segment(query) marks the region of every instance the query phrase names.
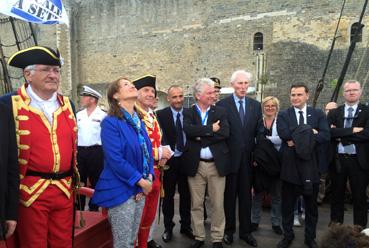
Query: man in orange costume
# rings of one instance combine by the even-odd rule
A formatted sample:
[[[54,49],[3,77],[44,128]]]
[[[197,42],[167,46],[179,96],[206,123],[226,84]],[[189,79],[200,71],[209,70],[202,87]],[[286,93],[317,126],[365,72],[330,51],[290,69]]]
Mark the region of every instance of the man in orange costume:
[[[20,199],[18,221],[16,236],[17,247],[26,248],[38,248],[42,247],[57,248],[63,248],[72,247],[73,204],[72,181],[72,176],[76,169],[76,122],[73,109],[69,98],[57,93],[60,83],[61,58],[59,53],[50,48],[39,46],[35,46],[15,53],[8,61],[9,65],[23,69],[24,77],[26,81],[16,92],[3,96],[0,100],[7,104],[11,107],[16,129],[16,135],[19,153],[18,158],[20,177]]]
[[[144,209],[142,215],[138,236],[138,248],[158,248],[162,247],[153,240],[148,241],[150,229],[155,219],[160,193],[160,166],[165,164],[170,157],[172,152],[166,147],[161,147],[161,140],[162,136],[157,119],[153,111],[150,107],[154,104],[156,93],[156,76],[148,75],[132,81],[138,90],[138,98],[135,107],[138,114],[144,123],[148,134],[152,143],[152,151],[154,159],[154,167],[155,179],[153,183],[152,191],[146,197]]]

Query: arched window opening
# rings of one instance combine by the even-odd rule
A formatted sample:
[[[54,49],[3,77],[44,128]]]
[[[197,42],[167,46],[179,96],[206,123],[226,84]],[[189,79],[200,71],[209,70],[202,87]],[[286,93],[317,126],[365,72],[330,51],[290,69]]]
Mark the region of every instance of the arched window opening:
[[[355,36],[356,32],[360,32],[358,33],[357,42],[362,42],[362,28],[360,28],[360,24],[357,22],[355,23],[353,23],[351,27],[350,40],[352,42]],[[363,26],[365,25],[361,24],[363,28]]]
[[[254,34],[254,43],[253,50],[257,51],[259,50],[263,50],[263,34],[260,32],[258,32]]]

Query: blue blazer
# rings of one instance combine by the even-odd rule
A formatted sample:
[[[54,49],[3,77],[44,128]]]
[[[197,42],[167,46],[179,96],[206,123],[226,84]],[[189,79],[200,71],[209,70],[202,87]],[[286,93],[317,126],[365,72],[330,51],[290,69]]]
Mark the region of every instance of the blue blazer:
[[[108,116],[102,121],[101,136],[102,144],[104,155],[104,168],[96,185],[94,194],[92,198],[93,203],[103,207],[110,208],[121,204],[128,200],[131,197],[142,191],[141,187],[137,186],[136,183],[142,178],[143,170],[143,162],[141,149],[138,140],[138,136],[133,127],[130,126],[126,121],[113,116]],[[152,150],[151,142],[146,132],[143,122],[141,122],[141,126],[144,130],[146,143],[150,156],[149,166],[150,172],[154,177]]]

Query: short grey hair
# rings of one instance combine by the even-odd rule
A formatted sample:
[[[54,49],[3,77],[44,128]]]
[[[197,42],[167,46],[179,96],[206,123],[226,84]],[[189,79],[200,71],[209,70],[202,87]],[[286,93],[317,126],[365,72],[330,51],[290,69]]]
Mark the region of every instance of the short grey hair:
[[[344,86],[347,84],[356,84],[356,83],[360,85],[360,89],[361,87],[361,83],[360,82],[356,80],[350,79],[351,80],[347,80],[344,84]]]
[[[34,63],[33,65],[29,65],[25,67],[23,71],[27,71],[25,70],[30,71],[31,74],[33,74],[35,69],[36,69],[36,65]]]
[[[233,72],[230,80],[231,83],[234,83],[238,75],[244,75],[247,79],[250,84],[252,79],[252,75],[251,73],[244,70],[237,70]]]
[[[213,81],[209,78],[201,78],[196,81],[192,88],[193,88],[193,96],[195,99],[196,101],[196,94],[201,94],[203,91],[205,85],[209,85],[210,87],[214,87],[214,81]]]

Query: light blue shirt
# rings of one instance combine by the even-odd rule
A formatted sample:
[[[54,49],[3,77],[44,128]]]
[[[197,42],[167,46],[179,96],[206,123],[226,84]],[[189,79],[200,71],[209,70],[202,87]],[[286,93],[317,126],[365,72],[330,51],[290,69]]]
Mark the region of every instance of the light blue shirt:
[[[246,115],[246,97],[240,98],[242,99],[238,98],[234,93],[233,96],[238,112],[240,108],[240,105],[239,101],[242,100],[243,102],[243,107],[245,115]]]
[[[176,127],[177,114],[180,113],[180,119],[182,127],[183,136],[184,146],[186,143],[186,136],[183,130],[183,108],[181,108],[181,110],[179,112],[174,109],[175,108],[170,107],[170,109],[171,109],[174,122],[174,127]],[[176,147],[175,148],[174,155],[172,156],[177,157],[178,157],[182,155],[182,152],[178,151]]]
[[[354,106],[350,106],[346,104],[345,103],[344,114],[345,118],[347,118],[349,113],[348,110],[349,107],[352,107],[353,109],[353,111],[352,114],[354,118],[358,105],[359,104],[352,105]],[[344,147],[341,142],[338,145],[338,152],[339,154],[343,154],[345,153],[344,148]],[[353,153],[351,154],[356,154],[356,148],[354,144],[353,146]],[[345,122],[344,123],[345,125]]]
[[[213,156],[209,148],[210,147],[205,147],[200,150],[200,158],[203,159],[212,159],[213,157]],[[210,109],[210,105],[206,111],[207,112],[198,111],[201,113],[201,118],[203,125],[206,125],[207,123],[208,115],[207,114]],[[199,108],[196,103],[196,107],[200,110],[200,108]]]

